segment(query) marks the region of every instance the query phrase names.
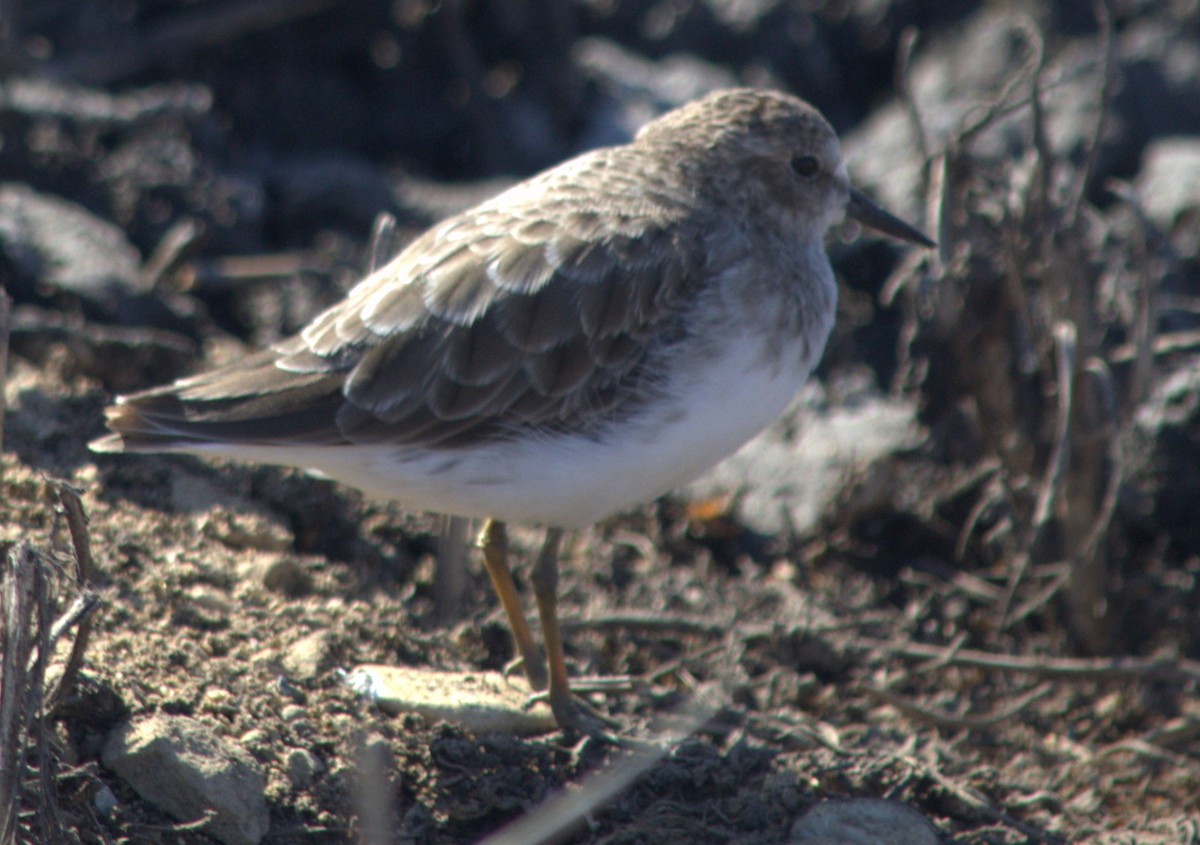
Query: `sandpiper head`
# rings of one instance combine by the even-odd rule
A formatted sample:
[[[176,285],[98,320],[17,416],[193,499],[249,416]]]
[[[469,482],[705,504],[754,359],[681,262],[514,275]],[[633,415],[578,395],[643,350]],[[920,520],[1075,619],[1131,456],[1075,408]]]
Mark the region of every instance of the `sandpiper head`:
[[[691,166],[703,191],[737,205],[761,223],[764,216],[777,218],[780,233],[791,232],[794,237],[818,239],[847,216],[883,233],[924,246],[934,245],[921,232],[877,206],[850,184],[835,131],[817,109],[799,98],[776,92],[748,89],[718,91],[647,124],[637,135],[637,143],[673,148],[683,166]]]

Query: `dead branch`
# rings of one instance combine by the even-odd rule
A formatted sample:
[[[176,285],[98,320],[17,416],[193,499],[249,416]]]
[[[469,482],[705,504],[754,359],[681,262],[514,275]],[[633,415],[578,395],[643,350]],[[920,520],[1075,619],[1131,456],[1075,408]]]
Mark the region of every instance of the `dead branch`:
[[[62,481],[50,481],[50,489],[65,519],[72,544],[76,564],[75,581],[79,596],[65,614],[56,622],[48,644],[51,649],[59,637],[74,624],[78,627],[68,657],[53,693],[48,697],[56,708],[69,695],[82,664],[90,637],[93,615],[100,606],[100,598],[92,588],[92,576],[94,565],[87,525],[88,520],[81,502],[79,491]]]
[[[0,573],[0,618],[4,619],[0,645],[0,814],[0,842],[14,842],[24,802],[36,801],[32,814],[34,830],[23,824],[21,831],[33,841],[58,841],[55,832],[64,828],[54,799],[53,774],[55,763],[49,750],[49,739],[45,726],[45,672],[49,657],[51,603],[44,562],[32,545],[24,540],[9,550]],[[37,788],[31,788],[26,785],[32,776],[38,778]]]
[[[1022,833],[1033,842],[1064,843],[1063,839],[1020,820],[1005,812],[994,807],[989,799],[976,790],[951,778],[937,767],[908,754],[893,754],[891,759],[910,767],[915,771],[932,779],[966,805],[983,814]]]
[[[942,661],[947,665],[1024,673],[1045,677],[1057,677],[1075,680],[1140,681],[1161,681],[1175,683],[1200,683],[1200,661],[1186,659],[1125,657],[1105,658],[1059,658],[1043,656],[1019,656],[964,649],[952,651],[945,647],[912,642],[896,643],[860,640],[852,645],[891,653],[902,657],[925,660],[934,659]]]
[[[1164,356],[1194,350],[1200,347],[1200,330],[1181,330],[1181,331],[1164,334],[1154,338],[1150,348],[1154,356]],[[1125,344],[1115,348],[1108,358],[1114,363],[1125,363],[1135,360],[1140,354],[1140,347],[1133,344]]]
[[[1076,345],[1076,328],[1071,322],[1061,321],[1055,326],[1054,333],[1058,378],[1058,409],[1053,450],[1040,486],[1033,516],[1022,549],[1014,563],[1006,597],[1001,611],[1001,628],[1006,627],[1012,623],[1010,612],[1018,588],[1023,579],[1044,529],[1050,518],[1065,476],[1069,451],[1070,425],[1073,398]]]
[[[1116,508],[1121,483],[1124,477],[1124,462],[1120,437],[1121,433],[1117,424],[1118,414],[1116,390],[1111,372],[1102,359],[1093,356],[1086,364],[1085,370],[1095,385],[1102,407],[1101,418],[1104,422],[1104,436],[1108,444],[1108,458],[1109,466],[1108,481],[1099,510],[1082,546],[1076,553],[1081,557],[1088,557],[1094,554],[1107,531]]]
[[[1023,696],[1008,708],[993,714],[979,717],[957,716],[929,709],[887,689],[865,685],[855,686],[856,690],[896,708],[909,715],[928,722],[941,729],[979,731],[987,730],[1010,720],[1018,715],[1033,703],[1049,695],[1054,690],[1050,684],[1043,684]]]
[[[34,650],[31,634],[35,586],[38,570],[33,558],[32,548],[25,542],[8,551],[0,579],[0,614],[3,621],[3,637],[0,641],[0,729],[0,841],[12,842],[19,810],[27,738],[22,696],[29,660]]]
[[[958,149],[963,149],[978,135],[988,128],[997,120],[1016,110],[1029,104],[1030,100],[1027,96],[1014,101],[1013,97],[1016,91],[1023,86],[1037,74],[1044,61],[1044,42],[1035,23],[1027,17],[1020,28],[1030,51],[1029,57],[1021,71],[1013,75],[990,103],[981,104],[979,114],[968,122],[966,114],[956,136],[954,144]]]
[[[1061,321],[1054,327],[1054,336],[1058,377],[1058,412],[1052,456],[1045,470],[1045,475],[1041,484],[1028,539],[1025,543],[1030,550],[1035,547],[1049,519],[1066,471],[1070,437],[1070,421],[1074,389],[1074,379],[1077,338],[1076,328],[1071,322]]]

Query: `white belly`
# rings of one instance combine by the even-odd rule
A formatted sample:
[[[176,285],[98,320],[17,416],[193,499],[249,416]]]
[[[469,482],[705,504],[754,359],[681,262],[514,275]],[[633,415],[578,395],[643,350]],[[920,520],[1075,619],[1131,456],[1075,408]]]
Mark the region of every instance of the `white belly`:
[[[805,357],[799,344],[765,355],[757,342],[729,345],[725,354],[691,370],[685,382],[675,381],[675,394],[594,439],[561,435],[434,453],[382,445],[320,448],[305,454],[305,466],[379,498],[395,500],[408,508],[475,517],[490,517],[516,523],[580,528],[620,510],[650,500],[698,476],[762,430],[783,411],[806,380],[815,360]],[[255,448],[246,458],[296,464],[295,453],[282,461]]]

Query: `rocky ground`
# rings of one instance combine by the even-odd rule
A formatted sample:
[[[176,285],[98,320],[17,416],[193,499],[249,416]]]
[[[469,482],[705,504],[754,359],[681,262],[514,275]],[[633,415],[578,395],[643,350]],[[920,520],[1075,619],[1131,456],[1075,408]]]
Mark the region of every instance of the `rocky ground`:
[[[559,829],[539,809],[566,794],[567,842],[1200,842],[1200,14],[1194,4],[1123,0],[1052,3],[503,2],[36,2],[0,7],[0,279],[11,298],[0,480],[0,551],[5,559],[0,707],[0,838],[22,843],[463,843],[524,822],[506,842],[541,842]],[[344,669],[379,663],[483,677],[512,658],[506,626],[475,560],[454,588],[455,529],[292,471],[178,458],[91,455],[106,401],[283,337],[344,292],[368,264],[371,224],[382,211],[398,220],[389,251],[437,219],[587,147],[623,140],[648,117],[731,83],[782,87],[814,101],[840,130],[855,182],[938,239],[936,252],[907,251],[870,237],[831,244],[841,288],[838,324],[816,384],[762,439],[698,484],[569,539],[561,590],[574,676],[628,676],[626,688],[588,698],[619,725],[623,745],[551,731],[519,735],[382,709],[347,686]],[[537,550],[537,532],[513,529],[514,554],[524,563]],[[831,834],[852,815],[865,832],[853,840]],[[607,777],[629,773],[601,804]]]

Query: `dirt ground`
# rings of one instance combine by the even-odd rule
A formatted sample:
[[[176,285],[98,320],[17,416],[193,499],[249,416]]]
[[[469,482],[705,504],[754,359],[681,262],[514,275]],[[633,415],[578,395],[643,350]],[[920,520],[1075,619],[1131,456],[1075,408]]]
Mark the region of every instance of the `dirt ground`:
[[[582,795],[644,742],[665,750],[608,802],[576,817],[565,842],[800,843],[792,825],[818,802],[851,796],[895,799],[921,813],[946,843],[1200,843],[1200,69],[1200,14],[1191,3],[797,3],[664,2],[484,3],[18,3],[0,43],[0,280],[12,298],[0,478],[0,543],[9,580],[23,554],[44,581],[22,616],[6,591],[0,752],[0,812],[15,843],[212,843],[204,818],[174,818],[104,763],[104,749],[120,726],[158,714],[186,717],[247,755],[265,778],[266,843],[476,843],[558,794]],[[870,238],[831,245],[841,288],[840,321],[819,374],[828,406],[851,400],[862,383],[915,407],[921,444],[852,469],[816,526],[765,533],[741,517],[737,499],[702,503],[670,495],[568,539],[560,588],[573,676],[633,678],[618,692],[587,694],[628,745],[556,731],[522,738],[385,713],[347,687],[342,671],[366,662],[473,672],[504,668],[513,648],[486,576],[469,553],[463,594],[448,604],[437,571],[451,558],[438,517],[408,513],[295,471],[173,457],[90,454],[110,397],[230,359],[287,334],[343,293],[365,266],[376,213],[395,215],[397,244],[444,215],[709,88],[734,83],[783,86],[821,106],[846,139],[853,176],[900,215],[924,221],[940,249],[911,254]],[[540,534],[515,526],[511,535],[523,590]]]

